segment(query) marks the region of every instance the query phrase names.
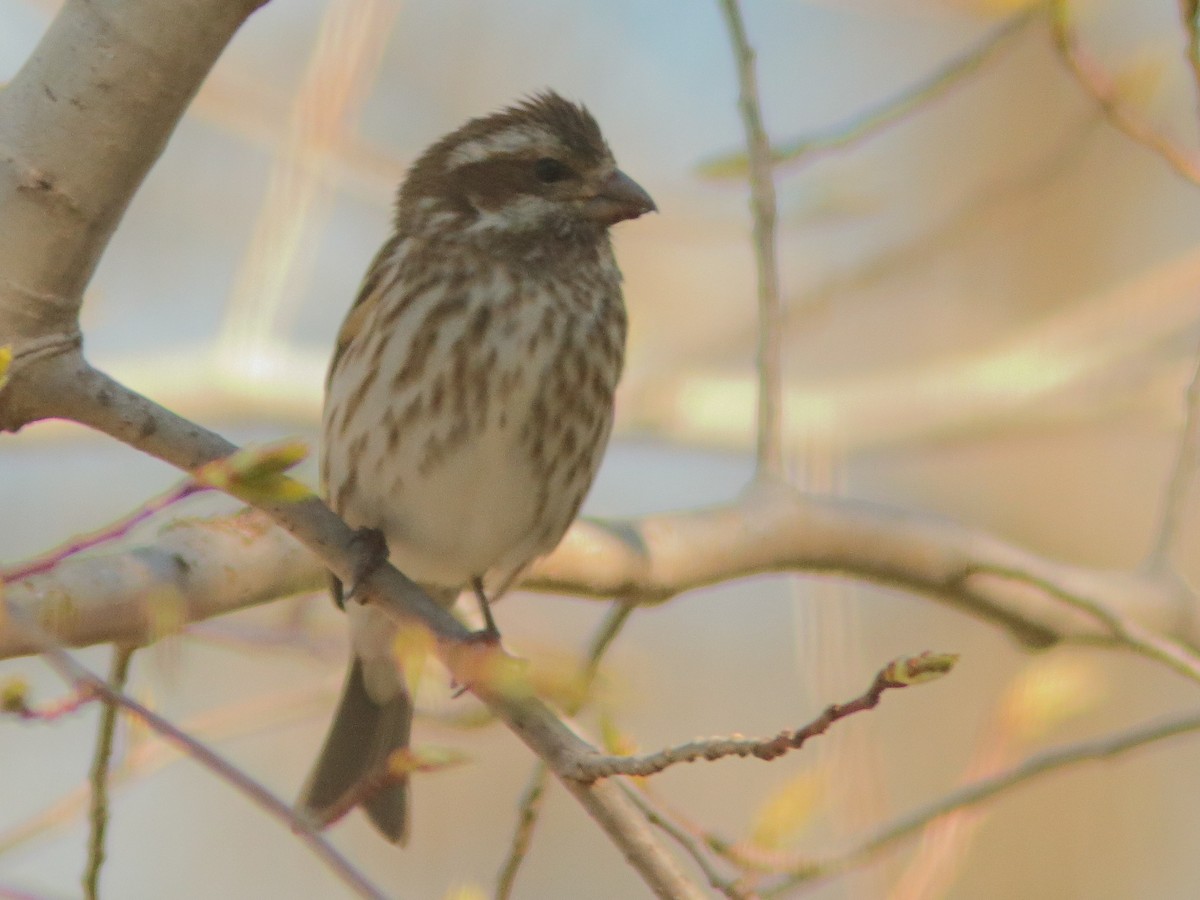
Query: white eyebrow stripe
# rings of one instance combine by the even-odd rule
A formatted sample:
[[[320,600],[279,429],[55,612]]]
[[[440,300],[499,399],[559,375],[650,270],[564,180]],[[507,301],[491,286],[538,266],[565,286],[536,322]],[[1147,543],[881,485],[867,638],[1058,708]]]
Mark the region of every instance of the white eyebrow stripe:
[[[480,161],[492,155],[517,153],[538,146],[553,144],[553,138],[545,131],[525,124],[464,143],[451,152],[447,158],[447,169],[453,169]]]

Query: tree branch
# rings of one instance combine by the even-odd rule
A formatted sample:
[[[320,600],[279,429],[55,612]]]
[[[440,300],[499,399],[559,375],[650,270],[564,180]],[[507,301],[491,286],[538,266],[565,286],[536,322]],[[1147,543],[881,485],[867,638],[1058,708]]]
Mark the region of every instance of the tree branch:
[[[981,803],[1015,786],[1057,770],[1084,762],[1112,759],[1149,744],[1200,730],[1200,715],[1193,714],[1185,717],[1168,719],[1112,736],[1083,741],[1053,749],[1030,757],[1012,768],[959,789],[879,830],[871,837],[847,852],[821,861],[805,860],[792,875],[762,892],[764,896],[780,896],[792,892],[799,884],[834,875],[859,866],[875,855],[918,833],[935,820],[952,812]]]
[[[800,748],[811,738],[823,734],[834,723],[853,714],[875,708],[884,692],[941,677],[953,667],[957,657],[951,654],[935,654],[927,652],[918,656],[895,660],[878,673],[870,687],[860,696],[844,704],[832,704],[819,716],[804,727],[765,739],[749,739],[738,737],[722,737],[695,741],[642,756],[598,756],[584,760],[575,777],[583,781],[591,781],[616,775],[643,777],[656,774],[676,764],[703,760],[712,761],[731,756],[752,756],[768,762]]]
[[[171,723],[109,684],[55,645],[53,637],[28,617],[10,607],[0,597],[0,609],[4,609],[9,624],[26,632],[28,639],[38,644],[43,657],[59,675],[81,693],[85,692],[101,698],[111,707],[120,707],[143,722],[154,731],[234,787],[270,814],[293,830],[336,875],[359,896],[379,900],[386,900],[383,894],[371,884],[334,848],[319,834],[297,817],[290,807],[216,753],[191,737]]]
[[[651,605],[705,585],[768,572],[832,573],[926,596],[1010,630],[1020,640],[1039,647],[1061,640],[1112,640],[1112,631],[1086,611],[1070,608],[1060,597],[1081,597],[1148,630],[1200,645],[1200,625],[1188,613],[1193,599],[1177,580],[1152,571],[1127,572],[1074,566],[1042,557],[988,533],[940,519],[845,498],[813,496],[782,487],[754,490],[725,506],[623,521],[577,521],[555,552],[535,565],[523,588],[546,592]],[[113,640],[144,641],[155,635],[154,603],[165,597],[177,597],[182,621],[195,621],[322,585],[325,569],[321,562],[259,512],[244,512],[233,517],[177,522],[153,545],[113,555],[67,560],[54,571],[7,585],[9,602],[51,625],[62,643],[76,646]],[[20,636],[0,632],[0,659],[35,652]]]
[[[781,169],[788,164],[806,164],[822,155],[849,149],[902,121],[948,92],[997,56],[1022,34],[1030,24],[1042,16],[1041,4],[1033,4],[1030,8],[1010,18],[977,45],[951,60],[921,80],[885,102],[857,114],[850,119],[827,130],[779,142],[772,149],[771,164]],[[743,175],[748,167],[748,158],[745,150],[724,153],[700,164],[701,174],[717,178]]]
[[[1081,46],[1071,22],[1071,13],[1067,0],[1051,0],[1050,9],[1051,33],[1058,53],[1077,82],[1092,98],[1103,112],[1110,123],[1129,138],[1160,156],[1182,177],[1196,185],[1200,185],[1200,158],[1192,151],[1181,146],[1160,131],[1140,113],[1121,98],[1116,83],[1095,58]]]
[[[745,132],[749,165],[758,304],[758,339],[757,360],[758,382],[757,415],[757,474],[761,477],[783,479],[782,420],[782,311],[777,260],[776,203],[770,144],[763,122],[755,65],[755,53],[748,40],[738,0],[720,0],[735,57],[739,87],[739,107]]]
[[[135,190],[158,157],[196,89],[235,31],[264,0],[170,0],[166,2],[123,2],[119,0],[67,0],[25,65],[0,94],[0,251],[0,343],[13,346],[12,383],[0,395],[0,430],[18,428],[36,416],[24,404],[20,384],[35,377],[25,369],[48,356],[79,348],[78,314],[84,289]]]
[[[105,857],[105,843],[109,810],[108,801],[110,769],[119,704],[109,701],[104,704],[90,776],[91,793],[89,811],[91,828],[88,844],[88,859],[82,880],[85,896],[90,900],[96,900],[99,895],[99,878]],[[113,692],[124,693],[134,649],[116,644],[113,648],[108,682]]]

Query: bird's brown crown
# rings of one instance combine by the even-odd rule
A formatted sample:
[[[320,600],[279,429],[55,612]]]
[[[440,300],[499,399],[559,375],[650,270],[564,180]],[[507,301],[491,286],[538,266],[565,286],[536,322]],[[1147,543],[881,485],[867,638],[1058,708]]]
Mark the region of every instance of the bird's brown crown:
[[[598,223],[584,209],[585,202],[599,193],[601,184],[616,171],[615,162],[595,120],[585,108],[552,92],[544,92],[492,115],[473,119],[432,145],[412,167],[400,191],[397,207],[397,228],[403,232],[422,231],[444,222],[467,234],[482,236],[490,232],[514,233],[536,231],[565,234],[581,227],[594,231],[610,223]]]

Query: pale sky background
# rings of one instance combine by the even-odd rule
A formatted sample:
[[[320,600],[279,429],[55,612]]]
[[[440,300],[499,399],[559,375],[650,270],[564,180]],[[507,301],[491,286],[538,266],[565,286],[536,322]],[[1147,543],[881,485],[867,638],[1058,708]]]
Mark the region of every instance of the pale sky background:
[[[459,122],[548,86],[588,103],[623,167],[657,198],[661,215],[621,226],[617,239],[633,326],[619,433],[586,509],[596,515],[629,516],[720,502],[736,496],[751,472],[745,423],[753,371],[753,275],[743,186],[700,178],[697,164],[742,142],[731,56],[716,4],[694,0],[409,0],[401,3],[358,119],[370,166],[321,157],[318,198],[303,223],[270,337],[289,353],[272,380],[256,381],[246,358],[212,357],[235,286],[248,284],[246,255],[326,2],[274,0],[241,31],[130,210],[90,289],[84,324],[90,358],[237,441],[312,434],[324,358],[364,268],[386,233],[394,171]],[[949,412],[928,414],[914,374],[1033,336],[1056,314],[1079,318],[1196,249],[1200,236],[1196,189],[1099,121],[1036,27],[969,81],[869,143],[779,176],[781,265],[788,306],[785,371],[801,398],[833,398],[827,431],[790,419],[788,464],[802,484],[944,515],[1073,562],[1134,566],[1150,542],[1200,318],[1152,331],[1164,310],[1155,298],[1092,349],[1118,360],[1096,377],[1054,393],[1037,387],[1063,358],[1049,351],[1000,381],[1019,398],[994,422],[971,421],[970,406],[993,409],[985,391],[961,401],[952,377],[944,385]],[[712,733],[768,734],[809,721],[827,703],[856,696],[889,658],[928,649],[962,651],[961,669],[943,683],[886,699],[884,705],[777,765],[737,760],[670,773],[655,781],[669,801],[726,835],[742,835],[777,786],[806,773],[825,787],[794,847],[820,854],[952,789],[996,727],[996,708],[1020,677],[1085,677],[1093,700],[1084,715],[1012,749],[1015,755],[1195,705],[1194,691],[1145,663],[1077,649],[1030,657],[993,629],[925,600],[828,579],[779,577],[720,586],[638,614],[610,657],[619,722],[646,750]],[[1200,821],[1194,741],[1184,741],[1027,787],[993,806],[941,896],[963,898],[1188,897],[1200,890],[1200,861],[1190,847]],[[838,125],[917,82],[981,41],[1016,3],[918,0],[747,1],[769,131],[784,139]],[[325,870],[287,833],[191,763],[176,762],[116,792],[105,886],[111,898],[341,897]],[[282,797],[293,797],[319,745],[341,668],[341,621],[320,596],[307,603],[324,654],[244,646],[259,629],[279,626],[297,606],[278,604],[137,655],[133,689],[179,722],[205,710],[309,690],[312,711],[214,744]],[[404,897],[437,897],[456,883],[493,884],[529,768],[528,754],[500,729],[467,734],[424,723],[420,740],[466,749],[473,763],[416,784],[414,845],[401,853],[381,843],[358,816],[339,826],[332,838],[374,878]],[[118,516],[178,480],[176,472],[101,438],[49,425],[0,439],[0,564],[39,552]],[[1192,147],[1196,104],[1183,61],[1174,0],[1080,2],[1083,36],[1153,123]],[[95,734],[90,711],[49,726],[0,720],[0,835],[82,783]],[[516,896],[600,898],[644,896],[604,838],[555,790]],[[575,652],[602,613],[596,604],[515,595],[497,609],[506,640],[531,659]],[[55,898],[76,896],[87,828],[79,821],[0,855],[0,884]],[[48,23],[51,0],[0,0],[0,82],[11,78]],[[834,880],[806,897],[882,897],[913,858],[911,844],[863,877]],[[21,673],[45,701],[63,689],[37,660],[0,663],[0,678]],[[891,384],[880,405],[913,428],[856,404]],[[904,258],[875,277],[860,274],[895,250]],[[191,516],[230,505],[208,498],[178,511]],[[1144,331],[1151,336],[1124,357],[1111,348]],[[103,671],[107,654],[96,648],[79,656]],[[152,541],[158,522],[130,540]]]

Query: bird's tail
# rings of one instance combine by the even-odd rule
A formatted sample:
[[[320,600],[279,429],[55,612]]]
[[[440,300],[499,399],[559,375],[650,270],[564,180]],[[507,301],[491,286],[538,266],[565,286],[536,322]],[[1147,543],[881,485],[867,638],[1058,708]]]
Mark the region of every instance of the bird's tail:
[[[297,804],[298,811],[321,821],[368,775],[380,771],[392,752],[408,746],[414,707],[409,692],[403,688],[381,703],[377,703],[368,693],[361,660],[355,655],[349,670],[339,705],[325,743]],[[393,843],[404,844],[408,836],[408,782],[404,779],[374,792],[362,805],[371,820],[382,834]]]

